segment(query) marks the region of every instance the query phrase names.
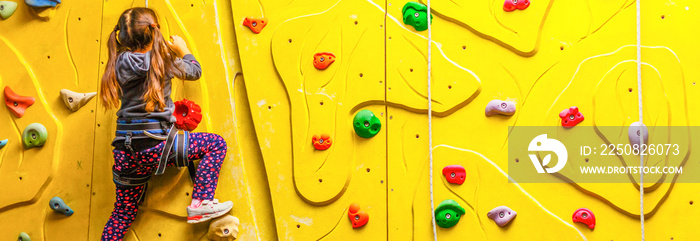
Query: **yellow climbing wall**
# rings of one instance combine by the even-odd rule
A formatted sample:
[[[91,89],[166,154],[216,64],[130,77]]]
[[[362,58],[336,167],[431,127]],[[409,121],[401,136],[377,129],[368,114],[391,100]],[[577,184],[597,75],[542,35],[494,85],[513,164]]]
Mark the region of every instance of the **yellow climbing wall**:
[[[232,1],[150,0],[147,5],[158,12],[163,35],[182,35],[204,68],[203,77],[197,82],[174,81],[173,100],[190,99],[202,106],[204,117],[197,130],[221,134],[230,146],[222,171],[216,198],[235,202],[231,214],[241,219],[239,240],[432,240],[428,146],[428,47],[432,55],[432,86],[434,171],[433,175],[435,204],[451,198],[467,210],[458,225],[450,229],[436,228],[439,240],[641,240],[639,188],[637,183],[605,184],[516,184],[506,181],[508,126],[559,126],[558,111],[576,105],[586,117],[583,126],[626,126],[638,119],[636,61],[636,13],[634,0],[584,1],[532,0],[529,9],[503,12],[503,1],[432,0],[432,42],[428,43],[428,33],[403,23],[401,9],[408,1],[384,0],[236,0]],[[111,179],[111,142],[115,128],[115,110],[105,111],[97,97],[75,113],[65,107],[58,91],[96,92],[107,57],[106,40],[123,10],[145,5],[147,1],[64,1],[56,8],[34,10],[18,0],[18,7],[13,16],[0,22],[0,87],[8,86],[18,94],[37,98],[22,119],[0,110],[0,139],[10,139],[0,151],[0,240],[13,240],[23,231],[36,240],[98,240],[114,203],[114,185]],[[698,126],[700,92],[694,83],[699,76],[694,23],[700,22],[700,4],[695,1],[643,1],[641,16],[643,106],[646,126]],[[187,225],[185,208],[192,192],[187,171],[174,169],[152,179],[147,198],[125,240],[203,240],[209,224]],[[656,179],[645,181],[646,240],[692,240],[700,188],[697,184],[655,183]],[[352,126],[353,116],[363,109],[372,110],[382,123],[381,131],[372,138],[357,137]],[[22,129],[35,122],[44,124],[50,136],[44,147],[24,149],[21,144]],[[491,99],[513,100],[517,105],[516,115],[485,117],[484,108]],[[506,228],[499,228],[485,214],[495,206],[509,206],[519,214]],[[460,186],[447,183],[441,172],[443,166],[458,164],[466,167],[467,181]],[[581,207],[592,209],[598,222],[594,231],[571,220],[570,216]],[[369,215],[369,221],[363,228],[353,229],[346,213],[353,202]],[[54,195],[63,198],[76,213],[68,217],[53,212],[47,204]],[[313,66],[313,54],[332,51],[337,60],[323,71]],[[312,136],[329,133],[334,143],[327,151],[313,150]],[[258,35],[242,24],[246,17],[267,18],[267,24]],[[700,168],[691,151],[683,169]]]

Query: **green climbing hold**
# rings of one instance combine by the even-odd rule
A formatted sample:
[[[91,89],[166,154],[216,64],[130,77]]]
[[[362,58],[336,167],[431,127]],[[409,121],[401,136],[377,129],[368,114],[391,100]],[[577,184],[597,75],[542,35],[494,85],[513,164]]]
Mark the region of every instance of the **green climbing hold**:
[[[47,129],[41,124],[37,123],[32,123],[25,128],[22,134],[23,143],[26,149],[30,149],[28,148],[43,146],[46,141],[48,137]]]
[[[465,209],[460,206],[455,200],[448,199],[441,202],[435,210],[435,217],[437,225],[443,228],[450,228],[456,225],[460,221],[461,216],[465,214]]]
[[[423,31],[428,29],[427,10],[427,6],[423,4],[416,2],[409,2],[404,5],[402,11],[404,24],[410,25],[414,27],[416,31]],[[430,17],[432,23],[432,17],[433,19],[432,13]]]
[[[376,117],[372,111],[368,110],[361,110],[355,115],[353,123],[354,129],[357,135],[364,138],[370,138],[376,135],[381,129],[381,121]]]
[[[8,18],[13,15],[17,7],[17,3],[16,2],[8,1],[0,1],[0,16],[3,20]]]
[[[23,232],[21,232],[17,240],[20,241],[31,241],[31,239],[27,233]]]

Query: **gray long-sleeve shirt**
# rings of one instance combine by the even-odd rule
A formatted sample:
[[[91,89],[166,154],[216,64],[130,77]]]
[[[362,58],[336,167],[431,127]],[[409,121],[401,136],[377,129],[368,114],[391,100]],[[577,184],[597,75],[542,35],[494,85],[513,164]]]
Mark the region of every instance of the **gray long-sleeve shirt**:
[[[116,76],[122,91],[121,102],[121,106],[117,113],[118,119],[131,118],[147,118],[172,123],[176,121],[175,117],[172,115],[175,107],[171,97],[171,79],[174,77],[185,80],[196,80],[200,78],[202,70],[200,65],[193,55],[189,54],[185,55],[182,59],[175,59],[175,66],[181,70],[181,73],[166,73],[164,81],[163,93],[166,107],[161,110],[157,108],[152,113],[145,110],[146,104],[143,97],[147,89],[147,83],[148,73],[150,66],[150,52],[143,53],[131,52],[126,51],[120,54],[117,59],[116,66]],[[123,143],[123,137],[116,137],[112,145],[118,146],[119,142]]]

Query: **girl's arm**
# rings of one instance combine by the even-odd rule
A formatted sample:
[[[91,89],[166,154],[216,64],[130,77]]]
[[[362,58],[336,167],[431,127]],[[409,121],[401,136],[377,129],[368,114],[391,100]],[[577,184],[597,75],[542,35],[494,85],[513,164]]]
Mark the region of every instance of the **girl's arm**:
[[[200,78],[202,70],[200,64],[191,53],[183,39],[180,37],[175,35],[170,37],[171,41],[166,42],[168,45],[178,57],[175,61],[176,67],[182,71],[179,73],[175,73],[175,77],[185,80],[196,80]]]

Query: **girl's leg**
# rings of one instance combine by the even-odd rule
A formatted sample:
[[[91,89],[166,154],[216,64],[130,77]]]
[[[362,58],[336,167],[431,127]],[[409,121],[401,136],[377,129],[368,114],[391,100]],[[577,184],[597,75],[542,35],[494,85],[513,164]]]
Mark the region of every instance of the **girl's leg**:
[[[189,143],[188,156],[190,160],[201,159],[196,172],[196,177],[192,196],[193,200],[213,200],[218,181],[219,173],[227,151],[227,147],[226,143],[222,137],[216,134],[208,133],[189,133]]]
[[[106,241],[121,241],[134,220],[138,209],[138,201],[144,190],[144,186],[129,187],[118,185],[116,187],[116,199],[113,212],[103,231],[101,240]]]

